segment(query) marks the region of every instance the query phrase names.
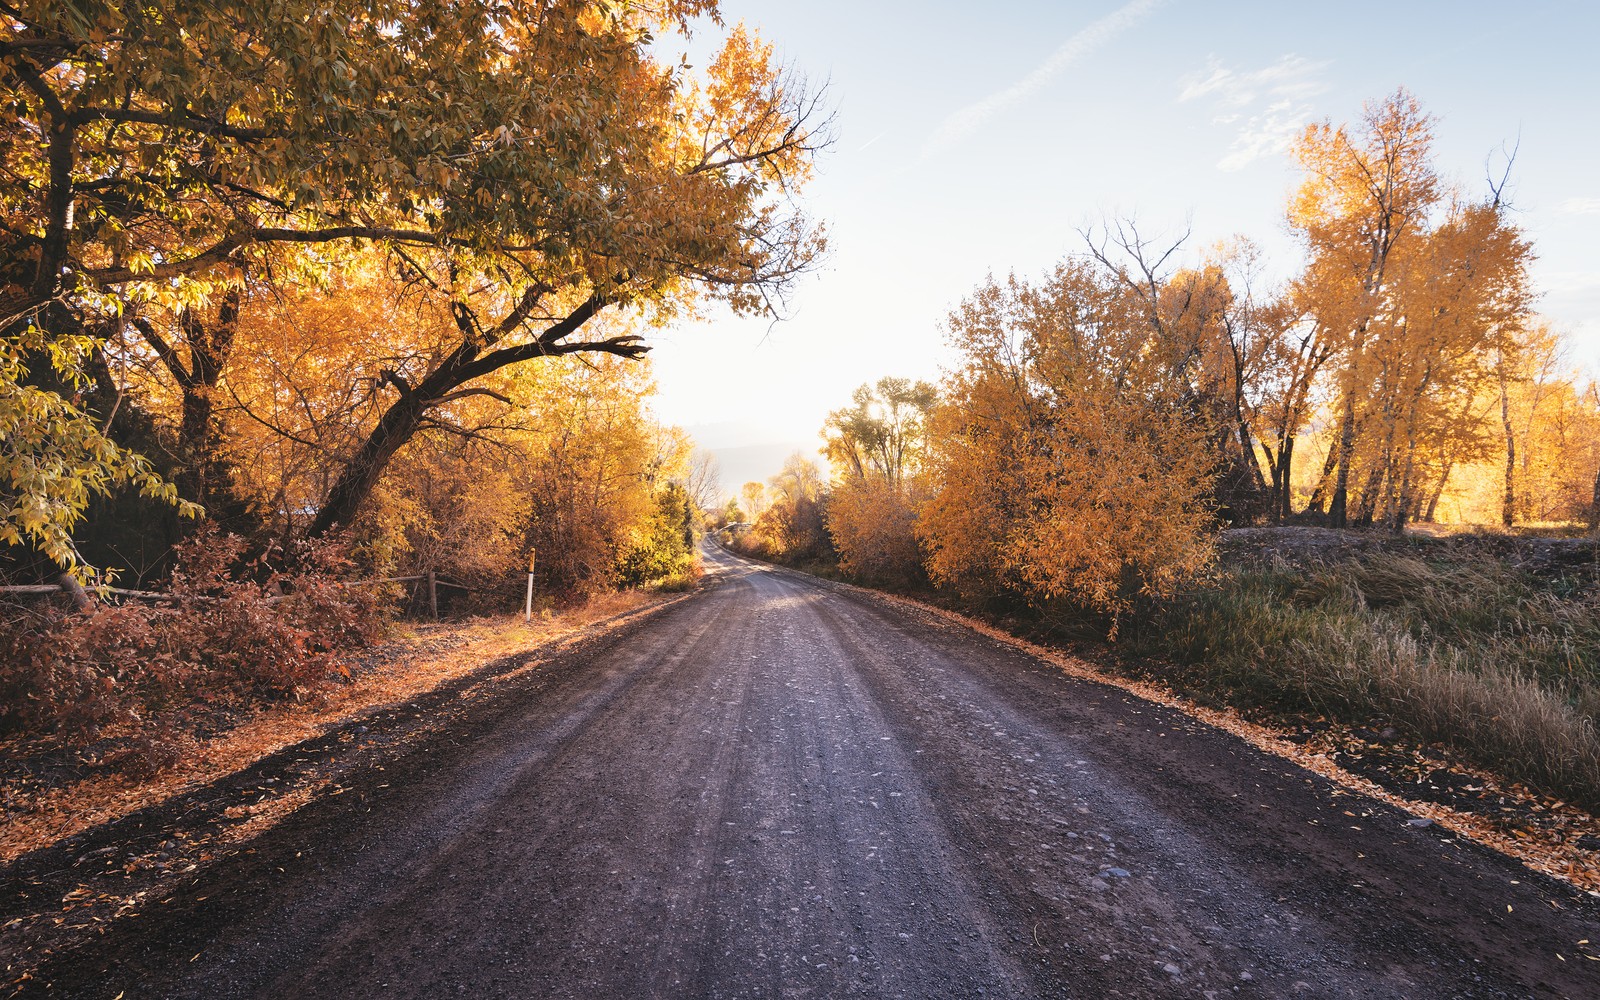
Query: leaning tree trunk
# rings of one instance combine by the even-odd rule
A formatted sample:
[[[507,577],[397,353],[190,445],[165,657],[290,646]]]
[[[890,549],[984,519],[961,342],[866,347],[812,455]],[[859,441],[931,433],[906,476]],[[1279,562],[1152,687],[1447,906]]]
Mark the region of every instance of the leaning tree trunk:
[[[349,527],[361,506],[374,489],[392,457],[420,428],[426,408],[426,399],[414,392],[406,392],[384,412],[377,425],[364,441],[355,455],[341,471],[309,530],[309,536],[318,537],[338,527]]]
[[[385,411],[348,464],[340,472],[309,529],[309,536],[322,537],[337,526],[349,527],[395,455],[422,427],[427,413],[436,406],[465,395],[488,392],[482,389],[461,388],[479,377],[522,362],[574,353],[607,353],[626,358],[638,358],[650,349],[634,334],[623,334],[605,340],[567,343],[563,339],[575,332],[609,303],[605,295],[597,291],[565,317],[549,326],[534,340],[484,352],[482,343],[494,344],[521,327],[541,297],[538,289],[529,289],[518,304],[494,327],[485,329],[462,303],[456,303],[456,319],[464,340],[414,387],[394,372],[384,372],[384,379],[399,389],[399,397]]]
[[[1329,449],[1317,483],[1308,502],[1307,510],[1319,514],[1324,514],[1327,505],[1334,473],[1337,467],[1339,456],[1339,451],[1337,447]]]
[[[1406,455],[1403,464],[1403,469],[1389,527],[1394,534],[1403,534],[1408,520],[1412,518],[1419,505],[1415,499],[1416,485],[1416,462],[1415,457],[1416,443],[1414,434],[1408,438]]]
[[[1437,507],[1447,486],[1448,480],[1453,470],[1453,462],[1446,462],[1436,487],[1432,492],[1426,505],[1423,519],[1430,523],[1435,522]]]
[[[187,311],[181,317],[189,356],[188,378],[179,380],[182,392],[179,434],[179,456],[183,466],[176,479],[180,493],[207,508],[213,518],[225,522],[237,521],[245,506],[237,500],[229,464],[223,454],[225,437],[216,410],[215,397],[236,337],[241,295],[238,289],[231,289],[224,298],[214,325]]]
[[[1277,494],[1275,501],[1277,509],[1277,521],[1287,521],[1292,514],[1291,504],[1293,456],[1296,440],[1294,436],[1290,436],[1284,443],[1280,450],[1274,470],[1275,489]]]
[[[1358,527],[1371,527],[1374,522],[1379,497],[1389,473],[1386,461],[1385,465],[1379,466],[1369,471],[1360,496],[1355,519]]]

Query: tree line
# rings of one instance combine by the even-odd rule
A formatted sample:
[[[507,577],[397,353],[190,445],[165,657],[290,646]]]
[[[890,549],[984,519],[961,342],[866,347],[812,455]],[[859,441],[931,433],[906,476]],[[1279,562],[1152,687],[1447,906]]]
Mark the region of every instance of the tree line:
[[[954,309],[945,328],[958,357],[939,388],[890,378],[864,388],[822,428],[832,490],[796,500],[792,467],[765,489],[753,483],[744,501],[765,506],[748,544],[771,553],[832,549],[844,570],[865,579],[934,583],[977,598],[1006,594],[1045,604],[1062,601],[1117,615],[1141,597],[1164,597],[1209,571],[1216,526],[1291,522],[1400,531],[1418,519],[1595,523],[1600,507],[1600,396],[1566,361],[1559,336],[1537,315],[1528,270],[1534,251],[1504,198],[1510,165],[1477,196],[1445,181],[1432,154],[1435,121],[1403,90],[1368,106],[1353,124],[1314,123],[1292,147],[1304,174],[1285,211],[1304,258],[1291,279],[1269,285],[1262,252],[1243,237],[1206,249],[1195,264],[1177,265],[1185,240],[1153,241],[1127,220],[1084,233],[1087,246],[1038,279],[988,279]],[[796,533],[791,525],[804,522],[827,530]]]

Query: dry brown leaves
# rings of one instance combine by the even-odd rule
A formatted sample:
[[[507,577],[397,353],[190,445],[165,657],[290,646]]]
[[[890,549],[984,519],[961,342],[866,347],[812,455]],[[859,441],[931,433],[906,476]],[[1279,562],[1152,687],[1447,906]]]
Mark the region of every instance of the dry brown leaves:
[[[9,861],[27,852],[213,782],[283,748],[318,735],[351,716],[372,708],[404,701],[483,666],[488,661],[589,632],[617,616],[675,598],[633,591],[598,597],[583,607],[556,615],[536,615],[531,623],[517,615],[475,619],[465,623],[416,626],[400,637],[375,648],[364,658],[371,664],[352,683],[327,690],[314,700],[270,706],[210,741],[173,768],[144,780],[117,774],[102,774],[58,787],[1,789],[8,815],[0,834],[0,861]],[[233,828],[230,839],[252,836],[314,798],[316,789],[299,789],[253,808],[248,821]],[[15,749],[0,741],[0,755]]]

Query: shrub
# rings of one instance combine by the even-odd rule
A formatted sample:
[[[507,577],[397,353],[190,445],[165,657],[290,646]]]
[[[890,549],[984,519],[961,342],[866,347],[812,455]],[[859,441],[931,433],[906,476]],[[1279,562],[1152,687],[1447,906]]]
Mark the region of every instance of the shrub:
[[[943,386],[946,403],[933,414],[926,471],[932,496],[919,506],[917,528],[933,583],[970,601],[1009,594],[1038,608],[1069,603],[1108,615],[1114,635],[1118,621],[1142,600],[1168,598],[1207,572],[1212,564],[1217,463],[1209,443],[1215,436],[1209,424],[1192,414],[1169,329],[1129,299],[1131,284],[1082,260],[1065,262],[1042,284],[991,281],[962,303],[949,320],[951,340],[962,356]]]
[[[19,611],[0,627],[0,728],[32,735],[51,734],[70,742],[89,740],[109,725],[121,724],[143,739],[168,711],[197,701],[238,703],[298,696],[333,677],[347,673],[339,653],[370,641],[380,625],[376,597],[361,588],[340,587],[334,575],[350,567],[343,547],[329,543],[309,544],[290,561],[290,568],[274,568],[267,556],[246,559],[243,541],[208,531],[181,545],[170,584],[171,603],[98,603],[89,615],[49,606]]]
[[[1335,560],[1242,564],[1218,583],[1172,603],[1128,638],[1132,649],[1172,661],[1167,678],[1194,692],[1243,707],[1286,713],[1311,712],[1357,724],[1391,724],[1421,739],[1448,745],[1472,762],[1594,808],[1600,805],[1600,737],[1593,711],[1600,703],[1600,598],[1593,585],[1564,576],[1541,577],[1484,554],[1448,550],[1375,552]]]
[[[922,556],[915,533],[916,516],[913,502],[907,491],[881,476],[851,478],[835,487],[826,512],[827,527],[844,572],[862,581],[881,585],[909,587],[925,583],[926,575],[922,567]]]
[[[659,591],[669,593],[684,592],[695,589],[704,574],[704,566],[697,557],[679,570],[668,576],[661,578],[652,585]]]
[[[617,581],[625,586],[639,586],[684,574],[694,562],[694,532],[691,506],[686,490],[673,482],[658,492],[655,498],[655,509],[650,517],[633,531],[631,541],[618,553],[616,573]]]

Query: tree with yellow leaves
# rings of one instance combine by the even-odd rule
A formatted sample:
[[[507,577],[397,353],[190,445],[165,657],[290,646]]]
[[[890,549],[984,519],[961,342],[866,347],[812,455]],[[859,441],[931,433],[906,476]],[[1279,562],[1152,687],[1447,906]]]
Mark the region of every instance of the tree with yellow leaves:
[[[655,3],[549,0],[327,3],[83,5],[23,0],[0,16],[0,118],[7,136],[0,179],[0,333],[17,345],[33,330],[45,341],[145,339],[148,350],[183,362],[171,371],[197,406],[189,429],[209,450],[214,371],[227,365],[237,314],[253,305],[242,289],[271,266],[270,247],[350,244],[392,256],[444,304],[454,338],[433,363],[383,381],[382,411],[317,502],[311,533],[352,522],[391,459],[445,401],[506,366],[579,352],[635,357],[648,348],[638,328],[605,336],[591,321],[621,309],[660,319],[715,297],[744,312],[769,312],[823,248],[821,232],[792,202],[826,133],[815,92],[774,65],[769,46],[736,27],[700,77],[654,59],[653,34],[718,19],[714,0]],[[70,396],[42,365],[26,375],[41,392]],[[204,490],[218,478],[203,460],[188,467]]]
[[[929,467],[931,497],[920,508],[918,530],[926,549],[928,572],[936,583],[974,596],[1009,594],[1040,605],[1066,601],[1108,613],[1114,620],[1140,597],[1168,596],[1210,564],[1216,460],[1207,443],[1211,426],[1186,410],[1184,385],[1161,328],[1150,321],[1148,302],[1096,260],[1070,258],[1039,283],[990,281],[962,303],[949,319],[949,334],[963,359],[944,384],[945,403],[934,415]]]
[[[1367,106],[1358,130],[1324,123],[1309,127],[1294,150],[1308,175],[1290,205],[1290,222],[1305,243],[1310,259],[1299,290],[1335,355],[1337,439],[1312,504],[1326,507],[1334,526],[1378,521],[1398,531],[1421,505],[1425,441],[1456,429],[1471,436],[1472,425],[1452,419],[1485,371],[1481,361],[1526,318],[1529,300],[1526,271],[1532,250],[1507,217],[1498,185],[1485,200],[1474,202],[1453,194],[1438,176],[1432,160],[1433,122],[1413,96],[1403,91]]]
[[[937,403],[937,389],[925,382],[887,377],[853,392],[851,406],[831,412],[823,429],[824,451],[833,470],[833,483],[827,506],[826,524],[842,569],[852,576],[872,582],[903,585],[918,583],[923,577],[920,551],[915,534],[915,508],[923,493],[921,473],[926,454],[928,421]]]
[[[751,533],[762,555],[791,561],[800,561],[831,556],[831,546],[825,527],[825,483],[818,464],[797,451],[786,459],[781,471],[769,479],[766,494],[769,502],[756,520]]]

